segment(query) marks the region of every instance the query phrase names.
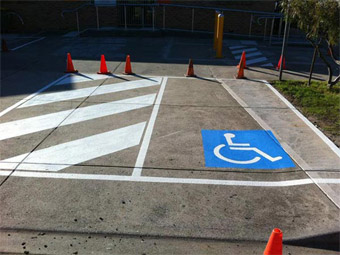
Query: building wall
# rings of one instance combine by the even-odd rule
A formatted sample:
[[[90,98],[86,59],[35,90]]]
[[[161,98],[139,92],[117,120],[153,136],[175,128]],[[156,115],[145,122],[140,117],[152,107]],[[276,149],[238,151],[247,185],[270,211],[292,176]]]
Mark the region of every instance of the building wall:
[[[2,12],[2,32],[37,32],[42,30],[47,31],[73,31],[77,29],[76,16],[75,12],[71,13],[65,13],[64,18],[60,17],[63,10],[74,9],[84,4],[89,3],[89,1],[9,1],[2,1],[2,7],[5,11],[13,11],[19,14],[23,19],[25,24],[23,26],[15,16],[6,17]],[[177,1],[173,0],[169,3],[184,5],[197,6],[215,7],[270,12],[274,12],[275,1]],[[192,30],[192,8],[173,7],[167,6],[165,9],[165,27],[167,28]],[[232,12],[224,11],[225,21],[225,32],[244,34],[249,33],[250,14],[243,12]],[[100,27],[110,27],[123,26],[124,16],[123,10],[119,15],[117,7],[98,7]],[[213,31],[214,27],[214,10],[200,9],[194,9],[194,30]],[[80,30],[96,27],[96,8],[93,6],[85,6],[78,11]],[[155,25],[158,29],[163,27],[163,7],[155,7]],[[264,24],[259,25],[253,24],[252,33],[263,33]],[[270,29],[270,24],[268,23],[267,29]]]

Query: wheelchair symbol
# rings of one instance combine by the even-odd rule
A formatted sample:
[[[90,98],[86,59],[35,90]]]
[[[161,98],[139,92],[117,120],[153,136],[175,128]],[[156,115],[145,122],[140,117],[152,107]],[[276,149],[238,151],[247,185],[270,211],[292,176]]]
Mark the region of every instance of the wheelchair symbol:
[[[226,139],[229,149],[233,150],[246,151],[254,151],[268,160],[272,162],[274,162],[282,159],[281,155],[277,157],[272,157],[255,147],[250,147],[250,143],[233,143],[231,139],[235,137],[235,135],[231,133],[227,133],[223,135]],[[262,158],[258,156],[257,156],[250,160],[246,160],[242,161],[230,159],[221,155],[220,150],[226,146],[225,144],[220,144],[214,148],[214,152],[215,156],[224,161],[225,161],[236,164],[252,164],[257,162]],[[233,146],[237,146],[238,147],[233,147]]]

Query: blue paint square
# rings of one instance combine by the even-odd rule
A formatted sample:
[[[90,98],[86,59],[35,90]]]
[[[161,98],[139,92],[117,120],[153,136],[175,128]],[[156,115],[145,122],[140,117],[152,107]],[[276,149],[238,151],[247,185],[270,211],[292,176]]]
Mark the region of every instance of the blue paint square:
[[[227,168],[265,169],[274,169],[295,167],[294,163],[283,149],[278,141],[270,130],[247,130],[243,131],[239,130],[201,130],[202,135],[205,161],[206,167]]]

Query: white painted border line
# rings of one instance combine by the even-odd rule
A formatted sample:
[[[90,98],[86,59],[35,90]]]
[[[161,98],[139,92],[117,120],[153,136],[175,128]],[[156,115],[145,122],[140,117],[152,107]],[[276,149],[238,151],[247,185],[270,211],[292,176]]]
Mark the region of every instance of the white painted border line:
[[[66,74],[64,75],[58,79],[50,83],[44,87],[40,89],[36,92],[26,97],[15,104],[11,106],[0,112],[0,117],[1,117],[10,111],[16,108],[27,101],[34,97],[45,90],[62,80],[68,76],[70,75],[68,74]]]
[[[148,183],[160,183],[183,184],[200,184],[211,185],[234,186],[257,187],[286,187],[299,186],[306,185],[315,183],[310,179],[302,179],[283,181],[252,181],[230,180],[201,179],[185,178],[178,178],[156,177],[135,176],[113,175],[87,174],[62,173],[42,172],[32,172],[14,171],[11,176],[21,177],[44,178],[65,179],[88,180],[111,181],[143,182]],[[332,178],[334,179],[315,179],[320,183],[336,184],[340,184],[340,179]],[[12,172],[10,171],[0,171],[0,176],[6,176]]]
[[[145,159],[148,148],[151,138],[156,118],[157,117],[160,106],[161,101],[164,93],[168,77],[164,77],[161,86],[151,115],[142,143],[135,165],[132,175],[132,176],[136,177],[137,176],[141,176],[141,174]]]
[[[340,159],[340,149],[326,136],[316,127],[303,115],[284,97],[269,83],[266,81],[262,80],[267,86],[269,88],[292,110],[295,114],[321,138],[330,148]]]
[[[17,50],[26,46],[42,40],[46,38],[47,37],[42,37],[38,39],[37,39],[22,45],[14,48],[9,50],[13,51]]]
[[[299,165],[302,170],[304,170],[307,176],[311,178],[311,181],[340,209],[340,205],[333,198],[334,195],[336,197],[337,194],[333,192],[326,192],[326,190],[320,186],[321,185],[316,181],[321,179],[314,178],[307,172],[305,171],[310,169],[312,168],[286,143],[282,143],[282,146],[284,149],[293,160]],[[272,131],[279,141],[283,141],[282,140],[276,133],[273,129],[269,127],[269,125],[260,118],[253,110],[249,108],[247,104],[238,96],[236,94],[223,80],[227,80],[225,79],[217,79],[221,84],[239,104],[254,118],[263,129]],[[265,80],[257,80],[264,83],[268,86],[268,84],[271,85]]]

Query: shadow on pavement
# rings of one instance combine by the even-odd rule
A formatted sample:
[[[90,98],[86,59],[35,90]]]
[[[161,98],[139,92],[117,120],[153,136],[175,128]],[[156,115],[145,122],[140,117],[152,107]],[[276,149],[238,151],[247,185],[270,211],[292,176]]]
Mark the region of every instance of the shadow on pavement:
[[[329,233],[321,235],[313,236],[299,239],[287,240],[283,241],[283,244],[289,245],[306,247],[311,248],[326,249],[324,250],[340,251],[340,232],[332,232],[334,233]]]

